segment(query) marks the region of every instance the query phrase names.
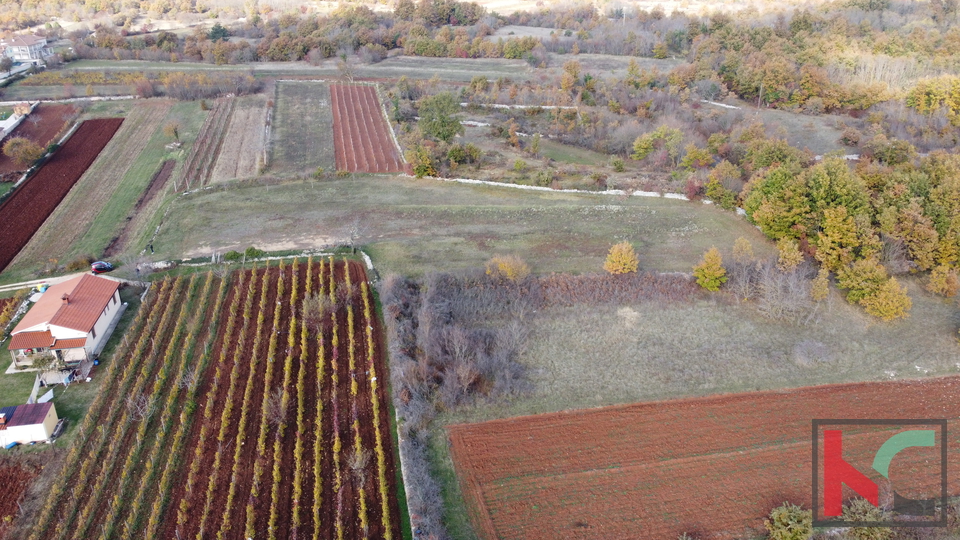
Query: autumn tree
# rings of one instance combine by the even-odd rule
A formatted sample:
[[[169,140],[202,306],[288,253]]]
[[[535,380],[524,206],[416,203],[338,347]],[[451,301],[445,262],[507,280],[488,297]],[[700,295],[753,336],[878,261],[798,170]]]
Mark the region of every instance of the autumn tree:
[[[829,278],[830,272],[823,268],[821,268],[814,279],[811,284],[811,296],[813,300],[818,302],[826,299],[829,294]]]
[[[14,161],[22,166],[27,166],[42,157],[44,150],[41,146],[27,138],[21,137],[14,137],[6,141],[3,146],[3,153]]]
[[[736,207],[737,192],[732,187],[739,185],[741,173],[740,169],[728,161],[723,160],[710,171],[706,188],[706,196],[722,208],[731,210]]]
[[[179,135],[180,127],[179,123],[175,122],[170,122],[164,126],[163,131],[164,135],[179,142]]]
[[[875,293],[888,279],[887,270],[874,258],[859,260],[850,265],[841,267],[837,273],[837,286],[847,290],[847,300],[851,303],[859,303],[862,299]]]
[[[743,206],[748,218],[755,224],[769,237],[775,239],[786,237],[799,238],[806,228],[810,205],[807,197],[808,189],[805,181],[795,167],[779,166],[768,171],[753,180],[746,186],[743,195]]]
[[[815,256],[824,267],[831,271],[837,271],[854,260],[856,254],[855,250],[860,246],[860,242],[856,224],[852,216],[848,215],[846,207],[841,206],[836,208],[829,208],[824,211],[824,221],[816,242],[817,251]]]
[[[638,258],[632,245],[627,240],[611,246],[607,258],[603,266],[604,270],[615,275],[637,272],[639,264]]]
[[[456,135],[464,133],[464,127],[461,125],[459,115],[460,106],[452,92],[443,92],[432,96],[424,98],[420,101],[418,111],[420,116],[419,125],[425,135],[449,143]]]
[[[676,163],[679,157],[683,136],[682,132],[678,129],[662,125],[655,130],[640,136],[634,141],[632,158],[638,160],[643,160],[652,153],[655,149],[662,148],[666,149],[670,158]]]
[[[927,270],[934,266],[936,253],[939,246],[939,236],[933,224],[933,220],[926,216],[923,209],[917,200],[913,200],[909,205],[899,211],[893,235],[903,241],[911,258],[920,270]]]
[[[530,273],[530,268],[520,257],[513,255],[497,255],[490,259],[486,264],[486,274],[492,277],[513,282],[517,282],[526,278]]]
[[[711,247],[704,255],[701,261],[693,270],[694,275],[697,279],[697,283],[702,287],[710,291],[716,292],[720,289],[721,285],[727,281],[726,270],[722,263],[722,257],[719,251],[716,247]]]
[[[926,282],[925,287],[929,292],[947,297],[952,297],[956,295],[960,289],[960,281],[956,271],[944,263],[933,268]]]
[[[738,237],[735,241],[733,247],[733,257],[735,262],[742,264],[748,263],[754,260],[755,257],[752,245],[749,240],[743,237]]]
[[[778,258],[777,265],[780,270],[786,272],[792,271],[802,263],[804,259],[804,254],[800,251],[798,242],[790,238],[784,237],[777,242],[778,254]]]

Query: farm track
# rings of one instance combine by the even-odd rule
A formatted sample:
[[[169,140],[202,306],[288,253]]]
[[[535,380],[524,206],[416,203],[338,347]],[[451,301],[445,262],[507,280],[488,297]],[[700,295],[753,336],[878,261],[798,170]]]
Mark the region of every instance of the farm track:
[[[108,143],[123,123],[123,119],[99,119],[85,121],[63,146],[29,179],[8,198],[0,207],[0,270],[5,269],[40,228]]]
[[[149,204],[166,186],[167,181],[174,171],[177,161],[170,159],[163,162],[151,179],[145,191],[139,198],[118,235],[114,237],[104,250],[102,258],[112,257],[124,250],[129,242],[129,234],[136,219],[139,215],[142,207]]]
[[[761,530],[763,516],[786,499],[795,503],[809,501],[811,490],[811,418],[948,418],[951,430],[957,429],[960,407],[953,398],[960,389],[960,377],[914,381],[832,385],[791,390],[727,395],[548,414],[448,427],[455,466],[474,523],[482,538],[529,539],[577,537],[597,530],[616,538],[672,538],[683,532],[703,531],[702,538],[741,538],[749,530]],[[890,433],[855,432],[843,435],[845,459],[867,471],[875,450]],[[929,456],[914,454],[898,458],[898,472],[912,493],[926,495],[940,491],[936,480],[916,473]],[[949,493],[960,494],[960,464],[948,462]],[[949,452],[960,451],[960,442],[949,440]]]
[[[330,86],[332,106],[334,113],[334,126],[337,169],[352,172],[383,173],[403,172],[403,168],[400,158],[388,132],[389,127],[384,119],[377,100],[376,91],[370,86],[334,84]]]
[[[36,143],[45,148],[50,144],[54,142],[57,135],[65,130],[71,119],[76,117],[78,110],[72,105],[42,103],[35,108],[33,112],[16,127],[4,140],[17,137],[24,137]],[[0,177],[5,175],[23,173],[26,169],[4,154],[0,153]]]
[[[137,105],[132,109],[115,136],[78,181],[75,186],[37,232],[14,261],[14,265],[33,263],[59,258],[81,239],[121,185],[125,177],[146,147],[157,128],[172,106],[173,102],[166,100],[151,100]],[[100,253],[90,253],[94,257]]]
[[[182,181],[177,182],[178,190],[185,191],[205,186],[209,181],[214,165],[223,142],[224,132],[236,105],[236,98],[220,98],[216,102],[214,107],[208,114],[189,153],[182,171]]]
[[[385,399],[384,389],[368,379],[385,372],[380,333],[361,264],[326,260],[233,273],[228,284],[210,274],[164,281],[137,318],[115,364],[109,365],[106,384],[84,423],[78,445],[67,463],[69,472],[55,485],[30,538],[132,537],[173,538],[221,537],[226,539],[255,538],[362,538],[364,525],[370,538],[399,538],[399,521],[389,417],[378,407]],[[319,328],[306,323],[298,305],[310,291],[339,300],[337,309],[321,318]],[[134,418],[123,396],[151,396],[159,406],[141,420]],[[361,478],[350,468],[350,457],[359,449],[370,455]],[[284,396],[277,423],[270,421],[276,391]],[[179,382],[192,373],[197,376],[186,386]],[[331,398],[337,405],[323,406]]]

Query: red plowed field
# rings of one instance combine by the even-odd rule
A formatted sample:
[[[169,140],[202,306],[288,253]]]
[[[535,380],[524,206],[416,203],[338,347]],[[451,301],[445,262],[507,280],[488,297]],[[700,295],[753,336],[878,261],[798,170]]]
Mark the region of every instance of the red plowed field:
[[[57,538],[81,540],[102,535],[111,538],[154,538],[401,539],[396,474],[386,393],[382,330],[362,265],[328,260],[236,272],[223,281],[211,274],[164,280],[142,308],[103,384],[109,385],[93,404],[84,423],[83,435],[40,513],[28,539]],[[303,310],[306,295],[324,296],[316,311]],[[142,399],[143,408],[135,408],[124,398]]]
[[[682,532],[696,532],[700,538],[736,538],[763,529],[763,517],[785,500],[811,507],[811,421],[815,418],[946,418],[949,432],[960,427],[960,377],[916,381],[835,385],[776,392],[763,392],[640,404],[533,416],[449,427],[454,461],[473,522],[484,539],[616,538],[621,539],[675,538]],[[890,470],[893,484],[919,498],[939,494],[939,487],[918,463],[939,463],[938,449],[922,448],[900,456]],[[861,471],[869,471],[875,451],[890,434],[866,431],[850,435],[844,431],[844,458]],[[960,460],[948,459],[949,493],[960,493]],[[960,442],[949,436],[948,455],[956,456]]]
[[[18,463],[8,459],[0,464],[0,486],[3,486],[3,497],[0,497],[0,539],[4,539],[14,521],[20,514],[18,505],[31,481],[40,473],[41,466],[28,462]]]
[[[76,109],[73,105],[50,104],[39,104],[29,116],[21,122],[7,138],[22,137],[32,140],[43,147],[47,147],[58,133],[65,127],[67,122],[76,115]],[[0,175],[26,170],[25,168],[0,152]]]
[[[403,172],[403,163],[389,133],[390,128],[384,118],[374,88],[369,86],[335,84],[330,87],[334,122],[335,156],[337,170],[353,172],[382,173]]]
[[[0,207],[0,270],[4,269],[40,227],[106,145],[123,122],[121,118],[86,120],[62,147],[30,178],[13,193]]]

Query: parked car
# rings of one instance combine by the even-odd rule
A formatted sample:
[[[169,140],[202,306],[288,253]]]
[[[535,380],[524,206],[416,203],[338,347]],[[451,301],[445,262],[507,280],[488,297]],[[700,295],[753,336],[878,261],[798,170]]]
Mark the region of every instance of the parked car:
[[[112,271],[114,267],[111,263],[103,261],[98,261],[91,264],[91,269],[93,274],[100,274]]]

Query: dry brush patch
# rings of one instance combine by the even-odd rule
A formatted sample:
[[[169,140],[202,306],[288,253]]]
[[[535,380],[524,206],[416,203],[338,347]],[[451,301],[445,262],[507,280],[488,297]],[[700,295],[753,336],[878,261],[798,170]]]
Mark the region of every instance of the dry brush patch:
[[[48,219],[14,262],[15,265],[58,259],[86,233],[92,223],[120,186],[126,174],[143,152],[159,124],[173,105],[169,100],[151,100],[139,104],[132,109],[117,134],[77,183],[75,187]]]
[[[947,418],[954,430],[960,415],[960,408],[951,397],[960,389],[960,378],[950,377],[930,380],[848,384],[648,403],[532,416],[448,427],[454,461],[476,526],[483,538],[522,538],[527,539],[577,537],[671,538],[690,530],[710,531],[707,538],[737,538],[760,532],[764,515],[785,499],[799,504],[809,499],[811,487],[810,423],[812,418],[832,418],[841,410],[847,418]],[[873,456],[856,452],[877,447],[888,435],[873,433],[852,434],[858,444],[845,445],[845,458],[868,471]],[[911,482],[912,469],[930,456],[906,456],[903,480],[919,493],[938,494],[939,486],[921,479]],[[956,495],[960,489],[960,464],[948,462],[949,492]],[[960,443],[949,441],[950,452],[958,451]]]
[[[267,110],[267,99],[263,94],[237,98],[237,104],[224,133],[224,142],[211,174],[210,182],[219,182],[235,179],[251,178],[257,175],[264,163]]]
[[[58,152],[0,206],[0,237],[4,240],[0,246],[0,269],[6,268],[33,236],[111,139],[124,119],[101,119],[85,121]]]

